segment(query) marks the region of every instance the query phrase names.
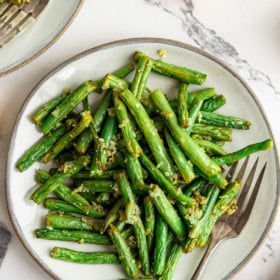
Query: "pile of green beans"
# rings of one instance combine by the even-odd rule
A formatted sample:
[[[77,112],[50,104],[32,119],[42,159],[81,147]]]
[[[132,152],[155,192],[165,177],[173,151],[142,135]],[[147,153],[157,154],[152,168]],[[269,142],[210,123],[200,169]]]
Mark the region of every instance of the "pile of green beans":
[[[224,167],[242,159],[253,153],[269,149],[273,144],[272,139],[248,145],[236,151],[227,152],[223,145],[228,141],[232,141],[232,133],[234,129],[249,130],[251,123],[239,117],[220,114],[216,111],[227,103],[224,95],[217,95],[214,88],[205,88],[197,89],[197,85],[202,85],[207,78],[206,74],[149,57],[138,50],[134,55],[134,64],[126,65],[115,72],[106,75],[99,80],[87,81],[72,91],[65,91],[39,108],[34,114],[32,119],[42,132],[42,137],[19,158],[16,168],[22,173],[38,160],[42,163],[53,162],[55,167],[48,170],[38,169],[35,176],[38,186],[31,196],[31,200],[49,209],[44,227],[35,230],[36,238],[94,244],[105,246],[113,245],[111,252],[106,251],[84,252],[74,251],[68,248],[54,247],[50,253],[50,257],[66,261],[88,264],[121,264],[128,278],[145,277],[140,279],[171,279],[181,255],[192,251],[195,246],[202,247],[206,245],[215,222],[224,213],[233,214],[235,207],[235,199],[241,187],[240,182],[228,182],[222,173]],[[170,101],[161,89],[150,90],[149,79],[158,74],[173,78],[178,82],[178,97]],[[104,95],[94,112],[88,100],[89,94],[100,94]],[[191,90],[192,83],[196,85],[196,90]],[[124,79],[130,74],[131,80]]]

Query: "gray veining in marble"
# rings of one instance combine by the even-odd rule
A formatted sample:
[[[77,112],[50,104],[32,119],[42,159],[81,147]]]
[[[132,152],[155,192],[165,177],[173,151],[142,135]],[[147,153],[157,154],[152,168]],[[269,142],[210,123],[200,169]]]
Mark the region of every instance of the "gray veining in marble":
[[[203,25],[195,16],[195,8],[192,0],[144,0],[146,4],[152,5],[161,9],[180,20],[183,28],[187,35],[201,48],[213,54],[228,63],[244,77],[258,93],[260,95],[270,93],[280,96],[280,92],[277,92],[274,87],[270,78],[262,72],[252,67],[245,59],[241,58],[236,48],[222,38],[213,30]]]

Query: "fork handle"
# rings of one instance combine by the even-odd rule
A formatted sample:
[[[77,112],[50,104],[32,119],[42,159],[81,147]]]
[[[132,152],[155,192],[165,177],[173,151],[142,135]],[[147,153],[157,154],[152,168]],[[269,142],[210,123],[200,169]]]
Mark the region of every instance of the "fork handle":
[[[195,271],[191,279],[192,280],[198,280],[201,276],[205,267],[206,267],[208,261],[211,255],[213,254],[214,250],[220,242],[221,241],[211,237],[210,241],[206,250]]]

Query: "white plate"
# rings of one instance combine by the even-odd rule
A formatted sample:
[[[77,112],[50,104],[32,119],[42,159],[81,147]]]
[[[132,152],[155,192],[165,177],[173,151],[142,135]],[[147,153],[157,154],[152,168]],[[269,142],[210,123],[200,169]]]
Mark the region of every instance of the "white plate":
[[[48,4],[32,25],[26,30],[20,34],[14,39],[0,49],[0,77],[21,67],[29,62],[41,54],[57,40],[70,24],[78,12],[84,0],[68,0],[67,4],[63,1],[58,1],[50,0]]]
[[[34,204],[28,199],[35,185],[34,178],[35,171],[40,165],[36,164],[26,172],[20,174],[15,168],[15,164],[21,154],[37,140],[40,135],[29,119],[30,115],[43,103],[60,93],[66,87],[74,88],[84,81],[90,79],[97,79],[131,61],[132,55],[136,50],[140,50],[156,58],[157,52],[161,48],[167,51],[166,61],[198,70],[209,75],[204,87],[215,87],[217,92],[226,95],[227,102],[222,111],[228,114],[236,115],[251,120],[254,126],[248,131],[235,131],[233,135],[233,142],[227,145],[228,151],[233,151],[246,145],[271,137],[271,132],[267,121],[260,106],[256,100],[252,92],[241,78],[227,66],[212,56],[186,44],[162,39],[144,38],[119,41],[103,45],[87,51],[69,60],[47,75],[34,89],[30,94],[22,108],[17,120],[12,137],[7,166],[7,199],[10,216],[19,237],[28,251],[45,270],[55,278],[68,279],[97,279],[101,280],[116,279],[124,276],[120,267],[112,265],[81,265],[63,262],[49,258],[48,252],[55,246],[63,246],[79,250],[93,251],[100,247],[92,245],[84,245],[35,239],[33,230],[43,226],[43,218],[47,212],[43,207]],[[238,238],[225,241],[216,251],[209,263],[202,279],[219,279],[230,276],[243,266],[254,253],[269,230],[276,211],[279,194],[278,162],[275,148],[260,154],[260,167],[266,160],[268,164],[260,192],[248,224]],[[203,250],[198,249],[191,253],[183,256],[180,261],[175,273],[174,279],[185,280],[191,275],[202,254]],[[149,80],[149,88],[161,87],[170,93],[176,84],[173,80],[161,77],[154,74]],[[100,95],[94,95],[96,99]]]

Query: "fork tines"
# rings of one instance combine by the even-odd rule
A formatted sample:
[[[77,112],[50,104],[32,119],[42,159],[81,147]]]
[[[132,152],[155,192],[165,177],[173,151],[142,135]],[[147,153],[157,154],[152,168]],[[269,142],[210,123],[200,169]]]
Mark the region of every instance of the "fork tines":
[[[35,20],[47,4],[49,0],[34,0],[27,4],[16,5],[5,2],[0,5],[0,48],[7,43],[12,40],[15,36],[28,28]]]

